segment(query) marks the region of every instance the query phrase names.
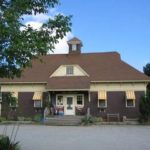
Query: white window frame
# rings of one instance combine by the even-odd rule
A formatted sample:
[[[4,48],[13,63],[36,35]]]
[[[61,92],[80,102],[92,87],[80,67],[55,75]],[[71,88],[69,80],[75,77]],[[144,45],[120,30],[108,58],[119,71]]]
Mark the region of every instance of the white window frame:
[[[74,75],[74,66],[71,65],[66,66],[66,74],[67,76],[71,76]],[[72,69],[72,70],[71,69]],[[71,71],[70,71],[71,70]]]
[[[41,108],[43,107],[43,101],[41,100],[34,100],[34,108]],[[39,101],[38,102],[40,101],[41,102],[41,106],[39,107],[36,106],[35,103],[35,102]]]
[[[63,107],[64,105],[64,95],[59,94],[57,95],[56,96],[56,106],[59,107]],[[59,95],[60,96],[62,96],[62,105],[58,105],[57,103]]]
[[[107,99],[98,99],[98,108],[107,108]],[[100,106],[99,101],[103,101],[101,100],[105,101],[105,106]]]
[[[78,45],[74,44],[72,46],[72,51],[76,51],[77,50],[77,46]]]
[[[84,94],[77,94],[76,97],[76,106],[79,107],[84,107]],[[82,96],[82,105],[78,104],[77,103],[77,98],[78,96]]]
[[[126,99],[126,108],[135,108],[135,100],[133,99]],[[132,100],[133,102],[133,106],[128,106],[127,103],[128,100]]]

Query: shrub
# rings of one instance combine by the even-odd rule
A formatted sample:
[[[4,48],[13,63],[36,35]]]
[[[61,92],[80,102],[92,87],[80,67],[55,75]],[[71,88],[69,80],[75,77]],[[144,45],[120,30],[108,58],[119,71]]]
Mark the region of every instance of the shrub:
[[[0,135],[0,150],[20,150],[19,142],[12,142],[8,136],[6,136]]]
[[[32,118],[30,117],[26,117],[25,116],[24,121],[32,121]]]
[[[6,118],[4,117],[0,117],[0,122],[6,121]]]
[[[40,114],[36,115],[35,115],[33,119],[33,121],[38,122],[40,122],[42,119],[42,115]]]
[[[93,117],[89,116],[84,116],[86,117],[82,118],[81,122],[83,125],[87,125],[92,124],[96,121],[95,120]]]
[[[25,119],[25,117],[17,117],[17,120],[20,121],[24,121]]]
[[[147,122],[149,120],[150,116],[150,91],[147,91],[146,97],[142,97],[141,101],[140,102],[139,108],[141,115],[139,119],[140,122]]]

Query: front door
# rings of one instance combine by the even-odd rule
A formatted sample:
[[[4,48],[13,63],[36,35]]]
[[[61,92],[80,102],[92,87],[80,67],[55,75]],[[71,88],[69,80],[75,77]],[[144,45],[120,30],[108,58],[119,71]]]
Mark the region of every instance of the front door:
[[[75,115],[75,109],[73,96],[67,96],[66,99],[66,104],[65,115]]]

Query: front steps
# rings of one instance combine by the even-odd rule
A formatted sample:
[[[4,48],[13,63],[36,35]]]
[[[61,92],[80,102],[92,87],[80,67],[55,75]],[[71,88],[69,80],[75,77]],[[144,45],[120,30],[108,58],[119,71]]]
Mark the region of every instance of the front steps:
[[[81,123],[81,119],[84,117],[82,116],[55,116],[51,117],[46,117],[44,121],[44,124],[48,125],[57,126],[74,126],[82,124]]]

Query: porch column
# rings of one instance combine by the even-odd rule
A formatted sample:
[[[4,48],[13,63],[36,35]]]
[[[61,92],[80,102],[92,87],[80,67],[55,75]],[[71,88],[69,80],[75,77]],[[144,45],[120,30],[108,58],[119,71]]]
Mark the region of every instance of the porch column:
[[[1,115],[1,101],[0,103],[0,117]]]
[[[49,91],[48,93],[48,100],[50,104],[51,102],[51,95]]]
[[[90,101],[91,103],[90,91],[88,91],[88,99],[89,105],[87,109],[87,116],[90,116]]]
[[[2,97],[1,86],[0,87],[0,117],[1,115],[1,109],[2,103],[1,105],[2,101]]]

